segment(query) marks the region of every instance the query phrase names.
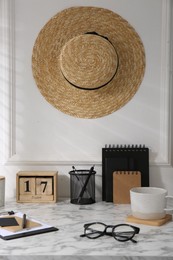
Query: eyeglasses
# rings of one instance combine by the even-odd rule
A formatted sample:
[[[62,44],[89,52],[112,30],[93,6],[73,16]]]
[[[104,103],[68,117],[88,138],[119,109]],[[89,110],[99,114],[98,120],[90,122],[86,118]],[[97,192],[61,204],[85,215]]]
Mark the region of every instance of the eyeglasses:
[[[132,238],[137,234],[139,234],[140,229],[138,227],[127,224],[109,225],[107,225],[101,222],[94,222],[92,223],[84,224],[84,234],[80,235],[80,237],[86,237],[91,239],[95,239],[105,235],[111,236],[115,238],[117,240],[121,242],[125,242],[129,240],[130,240],[135,243],[137,243],[137,241]],[[110,231],[107,230],[109,229]]]

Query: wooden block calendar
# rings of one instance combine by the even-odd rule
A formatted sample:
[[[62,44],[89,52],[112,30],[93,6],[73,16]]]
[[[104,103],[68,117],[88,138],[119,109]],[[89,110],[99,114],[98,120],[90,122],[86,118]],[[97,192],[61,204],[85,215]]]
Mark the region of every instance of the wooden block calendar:
[[[140,187],[141,185],[141,173],[138,171],[115,171],[113,174],[113,203],[120,204],[129,204],[130,202],[130,189],[134,187]]]
[[[22,171],[17,173],[16,178],[16,198],[17,202],[56,202],[57,200],[57,172],[47,171],[31,171],[33,172],[27,171]]]

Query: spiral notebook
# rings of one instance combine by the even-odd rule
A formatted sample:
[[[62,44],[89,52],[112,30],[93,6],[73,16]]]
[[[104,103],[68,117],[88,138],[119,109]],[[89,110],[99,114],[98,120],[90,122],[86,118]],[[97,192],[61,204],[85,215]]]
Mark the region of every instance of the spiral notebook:
[[[134,187],[140,187],[141,185],[141,173],[138,171],[115,171],[113,174],[113,203],[118,204],[130,204],[130,189]]]
[[[109,145],[109,147],[105,145],[105,148],[102,148],[102,197],[103,201],[109,202],[113,202],[113,172],[118,171],[139,171],[141,174],[141,186],[149,186],[149,149],[143,145],[116,145],[118,146],[113,145]]]

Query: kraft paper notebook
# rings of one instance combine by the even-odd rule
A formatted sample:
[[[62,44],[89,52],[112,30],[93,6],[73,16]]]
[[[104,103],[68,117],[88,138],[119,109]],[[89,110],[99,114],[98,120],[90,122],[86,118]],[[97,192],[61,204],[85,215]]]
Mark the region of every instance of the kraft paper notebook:
[[[32,217],[26,216],[25,223],[25,227],[23,224],[23,218],[24,214],[20,212],[17,212],[16,214],[10,215],[0,216],[0,238],[7,240],[25,237],[49,232],[56,231],[59,229],[57,228],[52,226],[41,222],[31,218]]]
[[[141,173],[138,171],[116,171],[114,172],[113,173],[113,203],[120,204],[130,204],[130,189],[134,187],[140,187],[141,185]]]

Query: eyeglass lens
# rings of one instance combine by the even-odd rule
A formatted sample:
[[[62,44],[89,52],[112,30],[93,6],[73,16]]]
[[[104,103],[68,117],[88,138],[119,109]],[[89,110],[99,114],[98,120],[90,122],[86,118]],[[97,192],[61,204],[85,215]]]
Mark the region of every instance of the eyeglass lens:
[[[90,225],[85,229],[85,233],[88,238],[93,238],[93,239],[98,237],[102,235],[105,229],[105,226],[103,224],[99,223],[95,223]]]
[[[125,241],[129,240],[133,237],[135,233],[134,229],[130,226],[126,225],[128,226],[124,225],[120,225],[114,228],[113,229],[113,234],[114,238],[118,240],[119,241]]]

